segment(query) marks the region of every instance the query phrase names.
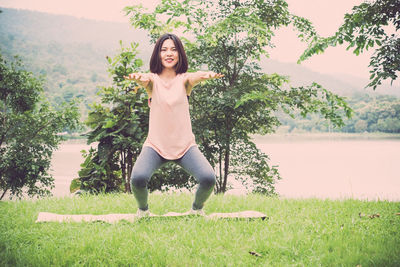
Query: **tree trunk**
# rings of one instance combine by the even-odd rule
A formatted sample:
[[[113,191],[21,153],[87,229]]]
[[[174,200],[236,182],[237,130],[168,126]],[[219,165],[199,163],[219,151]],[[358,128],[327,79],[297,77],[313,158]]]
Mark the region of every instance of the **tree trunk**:
[[[228,140],[227,146],[225,151],[224,164],[224,176],[222,189],[222,193],[224,193],[226,192],[227,182],[229,172],[229,168],[230,152],[230,143]]]
[[[231,140],[230,140],[232,132],[232,120],[231,115],[227,115],[226,118],[226,133],[227,131],[226,137],[224,159],[224,176],[223,180],[222,193],[225,193],[227,188],[227,182],[229,173],[230,155],[230,146]]]
[[[221,192],[222,184],[222,175],[223,177],[222,172],[222,149],[220,146],[219,153],[219,177],[217,185],[217,193],[221,193],[222,191]]]
[[[8,190],[9,189],[5,189],[2,195],[1,194],[0,200],[2,200]]]
[[[127,153],[126,164],[127,165],[126,167],[127,173],[125,187],[125,192],[127,193],[131,193],[131,191],[130,180],[133,167],[133,155],[129,149]]]
[[[121,150],[120,153],[120,164],[122,175],[121,173],[122,177],[122,178],[124,182],[125,191],[125,193],[127,189],[126,182],[126,157],[124,151]]]

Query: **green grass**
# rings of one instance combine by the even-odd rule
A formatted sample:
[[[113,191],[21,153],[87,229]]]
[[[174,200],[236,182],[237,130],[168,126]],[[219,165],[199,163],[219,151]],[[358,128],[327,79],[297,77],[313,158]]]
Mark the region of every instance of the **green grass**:
[[[132,223],[124,221],[114,224],[98,222],[86,223],[35,223],[38,213],[44,211],[65,214],[80,214],[135,213],[137,207],[132,195],[120,194],[116,195],[85,196],[73,198],[45,199],[33,201],[10,201],[0,202],[0,266],[199,266],[358,266],[400,266],[400,216],[395,214],[400,212],[400,202],[372,202],[353,200],[336,201],[311,199],[303,200],[287,200],[256,195],[242,196],[212,196],[207,203],[205,209],[205,213],[254,210],[266,213],[269,218],[265,220],[210,220],[200,217],[172,218],[151,218]],[[193,196],[186,194],[151,194],[149,200],[152,213],[161,214],[171,211],[183,212],[189,210]],[[359,217],[360,212],[367,215],[380,213],[380,218]]]

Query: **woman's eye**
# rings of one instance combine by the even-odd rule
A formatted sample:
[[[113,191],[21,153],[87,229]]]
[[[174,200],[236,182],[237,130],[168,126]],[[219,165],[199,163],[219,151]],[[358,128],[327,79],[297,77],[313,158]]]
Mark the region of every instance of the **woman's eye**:
[[[159,51],[163,52],[167,52],[169,50],[165,48],[164,48]],[[168,49],[173,52],[177,52],[177,49],[175,48],[170,48],[172,49]]]

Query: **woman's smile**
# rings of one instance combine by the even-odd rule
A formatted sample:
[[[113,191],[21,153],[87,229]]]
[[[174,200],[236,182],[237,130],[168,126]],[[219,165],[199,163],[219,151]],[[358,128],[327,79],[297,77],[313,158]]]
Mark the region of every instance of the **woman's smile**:
[[[175,66],[178,63],[179,55],[174,43],[173,40],[169,39],[168,39],[164,41],[161,48],[160,55],[162,62],[163,67],[167,68],[171,68]]]

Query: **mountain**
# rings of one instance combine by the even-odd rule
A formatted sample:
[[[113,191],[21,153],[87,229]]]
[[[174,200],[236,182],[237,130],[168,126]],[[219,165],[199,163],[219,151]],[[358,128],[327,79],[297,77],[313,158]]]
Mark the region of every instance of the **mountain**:
[[[146,65],[142,68],[146,70],[152,50],[147,34],[143,31],[135,29],[127,23],[108,22],[91,20],[62,15],[55,15],[41,12],[4,8],[0,8],[4,12],[0,13],[0,51],[7,59],[16,54],[20,55],[27,68],[36,74],[46,76],[45,90],[51,100],[57,102],[70,99],[75,96],[83,98],[86,111],[89,103],[93,102],[99,86],[110,84],[111,80],[107,72],[106,56],[112,57],[118,53],[120,39],[126,47],[131,42],[139,43],[140,57]],[[293,86],[308,85],[314,81],[332,91],[341,95],[347,96],[357,93],[384,93],[400,96],[400,87],[379,88],[374,92],[369,89],[365,91],[364,86],[369,82],[348,75],[338,74],[332,75],[322,74],[311,70],[301,65],[286,63],[268,59],[263,59],[260,63],[266,73],[276,73],[289,76]]]
[[[342,73],[343,74],[336,74],[335,76],[340,78],[343,81],[347,83],[352,85],[357,88],[363,88],[360,90],[366,92],[370,93],[374,93],[390,95],[394,95],[400,97],[400,83],[399,79],[393,82],[392,86],[389,81],[384,82],[380,87],[379,85],[375,91],[371,88],[364,88],[369,82],[369,80]]]
[[[377,88],[375,91],[371,88],[363,88],[369,83],[368,80],[345,74],[333,74],[331,75],[319,73],[301,65],[292,63],[286,63],[264,58],[261,62],[262,69],[267,73],[273,73],[275,72],[282,75],[288,75],[293,86],[307,85],[313,82],[317,82],[325,88],[340,95],[347,96],[353,95],[355,93],[382,94],[394,95],[400,97],[400,87],[398,86],[383,85]]]
[[[107,86],[112,82],[108,74],[106,56],[112,57],[117,54],[120,47],[119,41],[121,40],[124,46],[128,46],[130,42],[139,42],[140,56],[147,63],[150,49],[149,39],[144,31],[136,30],[127,23],[119,23],[90,20],[63,15],[55,15],[41,12],[4,8],[0,8],[2,12],[0,16],[0,52],[6,59],[10,59],[15,55],[19,55],[27,69],[37,75],[45,75],[45,81],[44,87],[47,95],[51,101],[56,102],[67,101],[73,97],[81,97],[84,101],[82,109],[83,113],[87,113],[88,105],[96,100],[96,94],[99,86]]]
[[[118,41],[122,40],[127,43],[132,41],[141,42],[145,42],[148,46],[148,38],[145,32],[140,30],[136,30],[127,23],[110,22],[102,21],[92,20],[65,15],[57,15],[41,12],[17,9],[1,8],[3,12],[0,16],[0,31],[4,34],[11,36],[19,36],[29,40],[39,41],[44,43],[53,42],[68,44],[81,43],[89,43],[94,45],[98,49],[103,49],[108,50],[118,48]]]

